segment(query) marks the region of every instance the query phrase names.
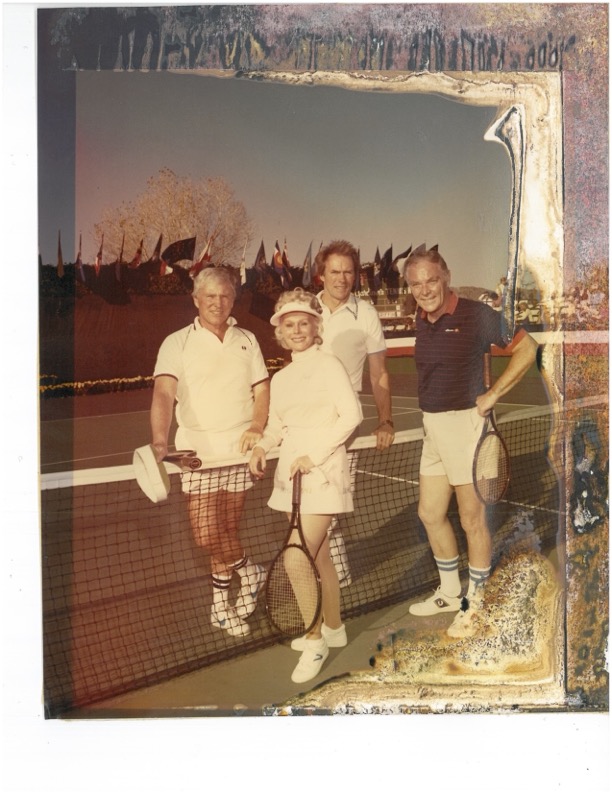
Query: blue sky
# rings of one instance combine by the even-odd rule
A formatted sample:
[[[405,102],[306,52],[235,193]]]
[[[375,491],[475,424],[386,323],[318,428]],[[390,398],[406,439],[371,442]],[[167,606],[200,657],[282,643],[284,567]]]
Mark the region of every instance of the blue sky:
[[[361,250],[363,262],[373,259],[377,246],[381,253],[391,244],[396,255],[411,244],[438,244],[452,271],[454,284],[494,286],[506,269],[511,180],[509,156],[501,145],[482,140],[496,113],[493,107],[475,108],[435,96],[366,93],[319,86],[292,86],[181,73],[134,73],[86,72],[76,75],[76,207],[73,211],[69,201],[53,200],[41,213],[40,245],[45,263],[55,256],[58,226],[62,228],[64,258],[72,261],[71,239],[83,234],[83,260],[92,261],[98,248],[92,230],[105,208],[134,198],[163,166],[190,178],[222,176],[230,183],[254,223],[254,238],[245,255],[250,266],[263,238],[269,257],[275,241],[286,239],[292,264],[301,265],[311,240],[314,248],[334,238],[348,238]]]

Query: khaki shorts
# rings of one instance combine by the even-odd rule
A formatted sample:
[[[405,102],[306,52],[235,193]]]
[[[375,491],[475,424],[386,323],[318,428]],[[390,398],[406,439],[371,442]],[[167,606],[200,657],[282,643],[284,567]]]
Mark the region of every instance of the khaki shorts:
[[[236,493],[246,491],[253,487],[254,481],[247,464],[239,464],[181,473],[182,491],[187,494],[206,494],[221,491]]]
[[[479,415],[476,407],[470,409],[437,413],[423,413],[424,439],[419,472],[423,476],[446,476],[452,487],[472,483],[472,467],[475,450],[481,435],[485,419]]]

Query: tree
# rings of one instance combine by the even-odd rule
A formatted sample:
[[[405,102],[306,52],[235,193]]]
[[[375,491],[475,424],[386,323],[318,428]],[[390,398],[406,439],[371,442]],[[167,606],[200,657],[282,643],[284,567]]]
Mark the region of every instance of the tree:
[[[109,261],[114,261],[118,254],[122,238],[125,233],[124,256],[128,262],[137,250],[140,240],[144,239],[143,260],[149,258],[160,235],[164,235],[162,248],[180,239],[196,236],[196,259],[210,236],[214,236],[211,259],[215,264],[239,267],[245,244],[252,240],[252,224],[242,203],[236,198],[232,186],[222,178],[211,178],[194,181],[187,177],[180,177],[168,168],[164,168],[148,180],[146,190],[132,202],[126,202],[104,211],[101,221],[94,226],[94,236],[98,242],[104,233],[104,249]]]

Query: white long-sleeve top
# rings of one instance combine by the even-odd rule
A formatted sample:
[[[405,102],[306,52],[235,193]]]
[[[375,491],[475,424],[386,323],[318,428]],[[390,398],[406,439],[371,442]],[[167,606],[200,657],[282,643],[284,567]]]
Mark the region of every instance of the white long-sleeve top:
[[[289,479],[289,467],[297,457],[307,455],[317,467],[302,478],[302,513],[333,513],[352,510],[345,442],[362,420],[361,406],[344,366],[335,356],[324,352],[316,345],[305,351],[292,354],[292,362],[272,377],[269,419],[264,435],[257,445],[267,451],[280,444],[280,453],[275,479],[275,488],[269,504],[272,508],[291,511],[291,487]]]

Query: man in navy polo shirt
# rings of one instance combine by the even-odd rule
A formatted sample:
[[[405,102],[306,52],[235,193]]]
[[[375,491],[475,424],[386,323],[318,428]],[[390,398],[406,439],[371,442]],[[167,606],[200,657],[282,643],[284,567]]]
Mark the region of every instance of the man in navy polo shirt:
[[[439,251],[421,246],[409,256],[404,269],[404,277],[417,303],[415,359],[417,369],[419,406],[423,412],[424,440],[420,468],[419,516],[425,527],[440,577],[440,585],[431,597],[410,607],[410,613],[417,616],[427,616],[447,612],[458,612],[447,634],[456,637],[470,634],[471,615],[478,601],[479,590],[490,574],[492,547],[484,506],[477,496],[472,481],[472,461],[485,418],[500,398],[520,380],[536,359],[537,343],[521,328],[509,344],[503,339],[499,313],[483,303],[458,297],[450,288],[450,272]],[[458,544],[447,512],[453,491],[456,496],[461,524],[467,539],[469,571],[469,582],[466,597],[462,599],[458,563]],[[493,344],[511,351],[508,366],[488,392],[484,385],[484,356]]]

